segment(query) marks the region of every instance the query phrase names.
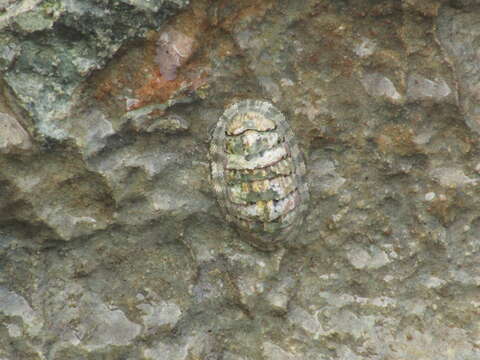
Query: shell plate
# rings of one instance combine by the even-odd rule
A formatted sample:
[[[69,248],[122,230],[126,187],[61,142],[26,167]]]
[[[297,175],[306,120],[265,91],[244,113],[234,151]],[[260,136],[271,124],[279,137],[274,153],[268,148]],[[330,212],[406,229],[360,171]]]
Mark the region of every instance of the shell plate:
[[[273,250],[281,243],[295,237],[306,213],[309,196],[308,187],[305,177],[306,170],[304,160],[294,136],[283,114],[270,103],[256,100],[245,100],[229,106],[220,118],[214,131],[210,147],[211,169],[211,179],[218,202],[228,221],[233,223],[246,240],[256,247],[265,250]]]

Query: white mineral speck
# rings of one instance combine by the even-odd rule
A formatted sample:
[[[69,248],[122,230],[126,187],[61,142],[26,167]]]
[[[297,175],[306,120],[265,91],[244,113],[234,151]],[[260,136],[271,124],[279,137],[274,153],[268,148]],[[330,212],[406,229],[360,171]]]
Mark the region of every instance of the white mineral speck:
[[[141,309],[144,314],[142,317],[143,322],[146,328],[148,329],[160,327],[164,325],[174,326],[179,320],[181,315],[181,310],[175,303],[163,302],[152,304],[145,303],[143,304],[137,305],[137,308]]]
[[[10,153],[15,149],[28,150],[32,148],[32,143],[29,135],[26,131],[16,119],[9,115],[5,113],[0,113],[0,153]]]
[[[159,67],[161,73],[165,78],[167,80],[173,80],[176,78],[177,68],[183,65],[193,52],[194,48],[194,39],[172,28],[168,28],[161,34],[157,44],[157,55],[155,59]]]
[[[436,168],[431,171],[431,175],[443,186],[447,187],[454,188],[469,184],[475,183],[479,180],[470,178],[464,174],[463,170],[456,168]]]
[[[125,99],[126,103],[126,107],[127,109],[131,109],[131,108],[139,103],[139,100],[134,98],[130,98],[126,97]]]
[[[292,354],[284,350],[279,346],[270,342],[264,342],[263,345],[263,354],[265,359],[270,360],[293,360],[297,358]]]
[[[439,101],[451,94],[452,92],[450,88],[445,81],[446,80],[440,79],[430,80],[418,74],[413,74],[408,77],[407,86],[407,95],[409,99],[414,100],[429,100]]]
[[[188,356],[188,348],[183,346],[174,344],[169,344],[159,343],[153,348],[144,350],[143,355],[147,360],[160,359],[183,360]]]
[[[26,326],[27,330],[30,335],[34,335],[38,334],[43,325],[41,318],[38,315],[30,306],[26,300],[21,296],[11,291],[4,287],[0,286],[0,314],[13,317],[17,316],[21,318]],[[14,328],[8,330],[15,332]]]
[[[357,45],[354,49],[355,54],[360,57],[364,58],[369,56],[373,54],[375,50],[377,45],[376,44],[373,40],[367,38],[363,38],[361,43]]]
[[[478,163],[475,168],[475,169],[479,174],[480,172],[480,163]]]
[[[83,130],[83,142],[86,148],[86,153],[90,156],[98,152],[103,149],[106,144],[107,138],[115,133],[113,125],[109,120],[106,115],[99,111],[94,110],[91,114],[88,122],[86,122],[81,125],[81,129]]]
[[[425,277],[422,282],[424,286],[425,286],[428,288],[437,288],[442,286],[447,283],[446,282],[445,280],[432,276],[428,277]]]
[[[288,320],[293,324],[302,328],[307,332],[314,335],[320,332],[324,332],[318,319],[303,309],[299,307],[293,307],[288,314]]]
[[[281,86],[284,87],[293,86],[294,84],[294,82],[290,79],[286,78],[282,78],[280,81]]]
[[[391,101],[395,102],[400,101],[402,97],[395,87],[392,81],[386,77],[381,74],[377,73],[373,73],[371,74],[366,74],[361,80],[361,82],[366,91],[370,96],[379,97],[384,97]]]
[[[357,250],[351,251],[347,254],[347,256],[353,266],[358,269],[362,269],[367,266],[367,265],[371,258],[369,254],[365,250],[359,249],[361,250],[355,249]]]
[[[6,324],[7,330],[8,328],[8,332],[11,338],[12,337],[18,337],[22,334],[22,330],[21,329],[18,325],[14,324]]]
[[[392,275],[387,275],[384,277],[384,281],[389,282],[395,279],[394,278]]]
[[[364,249],[358,248],[353,248],[347,253],[347,257],[350,262],[354,267],[358,269],[369,268],[373,269],[382,267],[383,266],[390,262],[390,261],[387,255],[384,251],[377,249],[372,249],[372,255]]]
[[[418,145],[424,145],[429,143],[434,133],[433,131],[428,131],[419,134],[413,138],[413,141]]]
[[[428,201],[432,201],[436,196],[437,195],[433,192],[430,192],[425,195],[425,200]]]

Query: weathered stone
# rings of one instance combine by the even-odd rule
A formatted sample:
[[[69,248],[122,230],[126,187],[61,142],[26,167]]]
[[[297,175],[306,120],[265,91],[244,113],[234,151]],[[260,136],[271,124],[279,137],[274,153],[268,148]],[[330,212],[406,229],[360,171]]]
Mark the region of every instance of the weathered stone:
[[[446,80],[440,79],[430,80],[418,74],[412,74],[408,77],[407,90],[407,96],[409,100],[430,100],[435,102],[439,102],[443,100],[453,93],[452,91],[445,81]]]
[[[5,113],[0,113],[0,153],[11,153],[17,150],[30,150],[32,147],[32,142],[29,135],[16,119],[9,115]]]
[[[174,9],[185,6],[189,0],[145,1],[124,0],[124,5],[110,7],[106,4],[92,0],[86,1],[67,1],[59,0],[44,2],[36,0],[25,0],[14,6],[10,6],[5,14],[0,15],[0,27],[7,36],[0,38],[0,44],[6,64],[1,67],[6,68],[5,79],[25,108],[36,122],[41,134],[58,139],[69,137],[63,128],[63,123],[71,114],[72,107],[78,100],[75,93],[92,71],[101,68],[118,50],[126,41],[145,35],[148,30],[159,26]],[[29,37],[31,33],[37,33],[42,41],[32,42]],[[7,25],[19,30],[20,35],[12,36]],[[15,55],[21,60],[8,67]],[[95,31],[91,29],[90,23],[95,23]]]
[[[436,168],[431,170],[432,175],[442,186],[454,188],[459,187],[470,184],[476,184],[480,179],[473,179],[465,175],[461,169],[451,168]]]
[[[459,100],[464,114],[467,125],[473,130],[480,134],[480,106],[478,105],[480,97],[480,67],[479,63],[480,55],[480,49],[478,44],[480,37],[480,29],[478,25],[478,14],[480,14],[480,10],[476,9],[466,11],[456,10],[446,7],[440,13],[437,20],[437,37],[438,37],[447,57],[454,67],[458,81],[459,89]]]
[[[148,304],[148,303],[137,305],[137,308],[141,310],[144,314],[142,318],[146,331],[154,331],[158,328],[163,326],[167,326],[172,329],[178,321],[181,315],[181,311],[177,305],[172,303],[161,302],[157,304]]]
[[[362,40],[354,49],[356,55],[362,57],[367,57],[373,54],[377,46],[374,40],[367,38],[363,38]]]
[[[1,286],[0,287],[0,313],[2,313],[6,316],[13,317],[20,317],[23,322],[23,328],[28,335],[34,336],[39,334],[43,325],[43,321],[42,317],[38,312],[33,310],[26,300],[21,296]],[[9,328],[9,332],[14,332],[15,337],[19,336],[20,329],[16,325],[12,324]]]
[[[253,360],[279,359],[332,360],[425,360],[480,359],[478,323],[480,274],[480,187],[480,144],[474,120],[478,94],[479,5],[477,0],[302,1],[292,0],[189,1],[157,0],[29,0],[0,2],[0,117],[8,127],[0,127],[0,360],[164,359]],[[304,154],[311,199],[299,232],[285,248],[267,254],[241,241],[234,228],[226,226],[210,185],[208,152],[210,135],[224,109],[247,98],[265,99],[283,112]],[[242,207],[249,199],[275,202],[292,192],[292,161],[284,157],[292,146],[269,152],[277,143],[288,144],[272,122],[262,120],[255,131],[248,115],[229,129],[224,154],[232,154],[225,177],[228,200]],[[158,62],[159,36],[170,28],[185,35],[170,38],[161,55],[176,67],[167,80]],[[247,216],[273,216],[283,203],[268,207],[266,213],[248,207]],[[276,166],[261,167],[276,159]]]
[[[397,90],[395,86],[391,80],[381,74],[375,73],[364,75],[361,81],[365,89],[370,96],[376,97],[385,98],[389,101],[395,103],[401,102],[403,97]]]

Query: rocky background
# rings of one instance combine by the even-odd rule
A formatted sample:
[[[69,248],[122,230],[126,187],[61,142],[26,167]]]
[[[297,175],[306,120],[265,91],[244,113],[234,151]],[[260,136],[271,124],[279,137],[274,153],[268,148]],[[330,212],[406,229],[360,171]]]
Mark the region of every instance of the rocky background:
[[[461,0],[0,0],[0,360],[129,359],[206,360],[479,360],[480,355],[480,0]],[[245,98],[269,100],[284,112],[305,153],[311,192],[309,215],[298,239],[276,252],[262,252],[246,244],[223,219],[209,185],[208,134],[227,105]]]

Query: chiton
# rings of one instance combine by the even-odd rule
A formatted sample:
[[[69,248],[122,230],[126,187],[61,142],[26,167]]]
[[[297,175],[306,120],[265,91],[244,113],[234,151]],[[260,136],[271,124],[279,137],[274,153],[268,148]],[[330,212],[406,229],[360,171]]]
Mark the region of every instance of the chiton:
[[[297,234],[306,212],[309,196],[308,185],[305,179],[305,163],[293,133],[283,114],[269,102],[255,100],[243,100],[228,107],[220,118],[213,133],[210,148],[211,170],[211,179],[218,202],[227,220],[235,225],[242,237],[258,248],[265,250],[273,250],[281,244],[294,238]]]

